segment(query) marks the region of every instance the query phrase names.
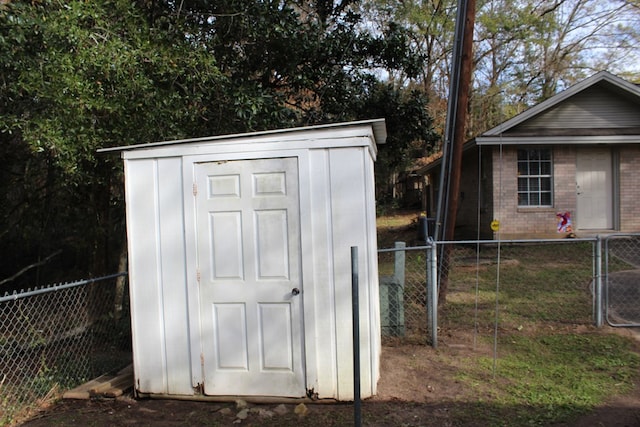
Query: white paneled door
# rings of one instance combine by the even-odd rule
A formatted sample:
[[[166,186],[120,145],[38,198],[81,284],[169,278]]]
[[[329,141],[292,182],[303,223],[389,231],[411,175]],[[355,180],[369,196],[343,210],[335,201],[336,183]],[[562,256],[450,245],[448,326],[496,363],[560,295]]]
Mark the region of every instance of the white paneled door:
[[[232,395],[305,396],[305,387],[302,348],[302,288],[300,268],[300,229],[297,158],[278,158],[273,159],[202,163],[196,166],[197,234],[202,342],[202,360],[204,371],[204,392],[208,395]]]
[[[584,230],[595,229],[604,230],[613,228],[613,195],[612,164],[611,151],[606,148],[585,148],[578,151],[576,173],[577,207],[576,211],[577,228]]]

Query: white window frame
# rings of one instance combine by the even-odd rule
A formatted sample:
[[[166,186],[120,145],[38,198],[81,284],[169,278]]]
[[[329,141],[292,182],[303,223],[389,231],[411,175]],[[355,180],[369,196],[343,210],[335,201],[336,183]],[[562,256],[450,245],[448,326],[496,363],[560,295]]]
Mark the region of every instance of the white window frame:
[[[549,207],[553,207],[554,198],[553,189],[553,162],[552,149],[543,147],[524,147],[517,149],[517,189],[518,207],[522,208]]]

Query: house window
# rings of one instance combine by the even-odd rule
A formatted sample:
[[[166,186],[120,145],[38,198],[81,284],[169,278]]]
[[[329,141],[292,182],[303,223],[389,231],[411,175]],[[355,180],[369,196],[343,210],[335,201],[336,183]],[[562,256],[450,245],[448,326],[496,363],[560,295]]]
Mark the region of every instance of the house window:
[[[518,206],[551,207],[553,202],[552,195],[552,170],[551,149],[518,149]]]

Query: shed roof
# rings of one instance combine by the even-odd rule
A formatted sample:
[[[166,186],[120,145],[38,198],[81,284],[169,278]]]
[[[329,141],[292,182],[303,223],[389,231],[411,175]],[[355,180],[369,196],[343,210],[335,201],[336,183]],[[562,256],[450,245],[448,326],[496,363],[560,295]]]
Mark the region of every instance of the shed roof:
[[[288,128],[235,134],[220,135],[196,138],[165,141],[104,148],[98,150],[99,153],[114,152],[119,152],[183,144],[226,141],[251,137],[266,136],[272,136],[280,134],[290,134],[296,132],[326,130],[370,125],[372,128],[376,144],[385,144],[387,136],[385,119],[371,119],[367,120],[326,124],[303,127]]]

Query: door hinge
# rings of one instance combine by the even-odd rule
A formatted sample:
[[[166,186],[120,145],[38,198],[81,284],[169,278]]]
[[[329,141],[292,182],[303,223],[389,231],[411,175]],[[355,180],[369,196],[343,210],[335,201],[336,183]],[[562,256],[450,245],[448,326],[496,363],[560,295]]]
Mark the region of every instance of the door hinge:
[[[193,196],[197,196],[198,192],[197,183],[193,183],[192,192],[193,192]]]

